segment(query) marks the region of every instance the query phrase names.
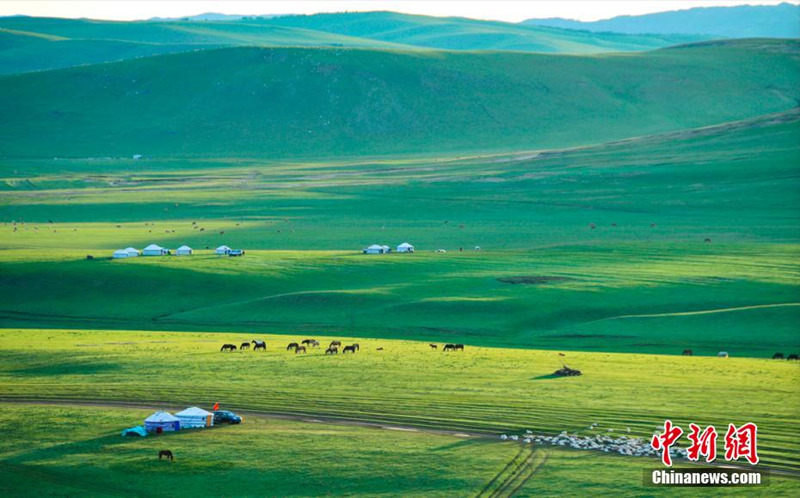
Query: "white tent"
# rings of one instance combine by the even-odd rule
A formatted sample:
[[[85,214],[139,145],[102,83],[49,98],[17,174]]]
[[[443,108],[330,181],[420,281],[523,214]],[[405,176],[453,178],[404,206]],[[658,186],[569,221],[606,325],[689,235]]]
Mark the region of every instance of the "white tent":
[[[208,427],[213,425],[213,414],[207,411],[197,407],[191,407],[182,411],[175,414],[175,415],[180,421],[180,428],[189,428]]]
[[[145,429],[149,432],[172,431],[176,431],[180,429],[180,421],[178,418],[167,412],[159,411],[154,413],[145,419]]]
[[[226,255],[231,252],[231,248],[225,245],[223,245],[216,248],[215,253],[218,255]]]
[[[128,252],[125,250],[115,250],[113,254],[113,258],[118,258],[116,259],[122,258],[126,258],[130,256]]]
[[[127,248],[123,250],[128,253],[128,257],[136,257],[140,256],[140,251],[132,247]]]
[[[363,250],[364,255],[365,254],[382,254],[386,252],[385,247],[387,246],[376,245],[378,244],[374,244]]]
[[[391,251],[390,246],[386,245],[382,245],[381,248],[382,248],[384,253],[389,253]]]
[[[403,243],[397,246],[396,251],[399,253],[413,253],[414,251],[414,246],[406,242]]]
[[[151,244],[143,249],[143,256],[159,256],[167,254],[167,249],[164,248],[155,244]]]
[[[191,255],[193,254],[193,250],[188,246],[187,245],[183,245],[176,250],[176,255]]]

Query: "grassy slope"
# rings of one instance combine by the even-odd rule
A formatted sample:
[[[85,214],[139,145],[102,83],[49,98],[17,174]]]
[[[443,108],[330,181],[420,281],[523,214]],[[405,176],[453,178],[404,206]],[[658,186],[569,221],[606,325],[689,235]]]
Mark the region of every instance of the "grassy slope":
[[[775,351],[797,350],[798,306],[748,307],[798,302],[797,225],[795,214],[800,188],[793,170],[800,154],[796,114],[791,114],[596,147],[546,153],[533,158],[501,157],[329,164],[290,164],[129,161],[56,161],[8,163],[34,174],[6,174],[2,220],[28,220],[26,224],[0,226],[4,251],[0,265],[0,305],[5,323],[46,326],[102,326],[120,328],[251,329],[289,333],[302,330],[370,336],[455,339],[482,344],[676,353],[688,346],[705,355],[726,349],[735,355],[771,356]],[[145,245],[154,241],[174,248],[185,242],[199,250],[225,243],[250,250],[245,260],[217,259],[201,252],[191,259],[83,260],[87,253],[105,257],[115,248]],[[413,256],[366,257],[355,252],[374,241],[395,244],[409,239],[421,252]],[[561,276],[574,280],[540,285],[512,285],[496,279],[516,276]],[[352,252],[256,252],[252,249],[346,249]],[[730,310],[712,314],[680,314],[708,310]],[[450,250],[449,254],[432,254],[439,246]],[[127,292],[125,302],[119,302],[118,291]]]
[[[0,367],[0,398],[159,401],[207,406],[218,400],[231,409],[244,408],[274,412],[330,416],[369,421],[495,433],[532,429],[539,433],[555,434],[565,430],[582,434],[595,434],[588,425],[599,421],[602,432],[612,429],[647,439],[666,416],[681,425],[743,423],[749,420],[758,423],[760,455],[764,465],[790,469],[800,469],[800,461],[793,451],[799,432],[800,366],[795,362],[762,359],[681,357],[566,352],[566,357],[544,351],[468,347],[464,353],[452,354],[431,350],[426,343],[372,339],[358,340],[363,349],[355,355],[326,356],[320,348],[298,356],[284,348],[286,342],[300,340],[306,334],[290,337],[243,333],[236,334],[30,330],[0,330],[4,361]],[[268,352],[219,353],[220,344],[254,339],[267,339]],[[549,375],[565,362],[585,373],[578,378],[553,378]],[[749,400],[731,404],[730,399]]]
[[[365,13],[341,13],[306,16],[281,16],[262,21],[268,25],[297,27],[344,35],[424,47],[452,50],[508,50],[550,53],[590,53],[634,51],[645,50],[705,39],[703,35],[622,35],[615,33],[594,33],[462,18],[445,18],[418,16],[388,12],[369,12]]]
[[[130,156],[137,153],[153,156],[191,156],[296,158],[319,156],[494,150],[575,145],[712,124],[790,109],[796,105],[800,78],[794,42],[746,41],[666,50],[633,55],[583,57],[506,53],[417,52],[411,53],[340,49],[240,48],[169,55],[103,65],[0,78],[0,105],[11,118],[0,123],[0,147],[6,156]]]
[[[142,409],[54,406],[7,405],[2,408],[5,437],[0,444],[0,491],[6,496],[33,496],[87,492],[95,496],[129,494],[163,496],[180,494],[247,495],[256,491],[273,495],[313,496],[323,494],[360,494],[396,496],[445,496],[475,494],[489,483],[518,452],[517,444],[475,440],[459,440],[454,437],[248,417],[243,425],[143,439],[119,438],[118,431],[150,414]],[[582,452],[550,448],[535,450],[547,458],[517,496],[570,493],[576,487],[596,493],[640,493],[641,470],[653,468],[651,462],[628,458],[610,458]],[[797,489],[797,482],[773,475],[769,488],[770,496],[792,495]],[[175,463],[159,462],[153,457],[163,447],[169,447],[177,455]],[[696,496],[697,490],[672,490],[670,496]],[[751,490],[715,489],[715,494],[746,494]],[[303,468],[302,486],[297,487],[297,468]],[[92,424],[75,424],[74,420],[92,420]]]

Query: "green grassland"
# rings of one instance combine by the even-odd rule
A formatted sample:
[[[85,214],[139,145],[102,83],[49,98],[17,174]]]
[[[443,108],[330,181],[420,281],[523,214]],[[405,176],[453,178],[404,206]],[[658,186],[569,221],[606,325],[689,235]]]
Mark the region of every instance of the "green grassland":
[[[735,121],[795,108],[800,97],[800,68],[795,41],[748,40],[695,45],[635,54],[576,56],[499,52],[450,52],[323,48],[275,48],[245,47],[199,51],[0,78],[0,105],[6,117],[0,124],[0,149],[6,159],[130,157],[136,153],[155,158],[265,158],[291,160],[387,155],[459,155],[576,146]]]
[[[138,57],[228,46],[316,46],[365,47],[391,49],[506,50],[551,53],[592,53],[638,51],[708,39],[705,35],[622,35],[463,19],[442,19],[385,12],[308,16],[294,16],[272,19],[245,19],[233,21],[194,22],[172,21],[117,22],[81,19],[66,19],[23,17],[0,18],[0,74],[11,74],[130,59]]]
[[[798,470],[800,462],[794,451],[799,429],[800,365],[796,362],[753,359],[566,352],[564,357],[549,351],[468,347],[462,354],[430,349],[427,343],[384,339],[358,339],[362,350],[354,355],[326,356],[321,348],[299,355],[284,349],[287,343],[307,336],[268,336],[250,333],[223,334],[180,332],[31,330],[5,329],[0,334],[4,362],[0,366],[0,398],[34,401],[61,400],[211,405],[218,400],[229,408],[414,426],[421,428],[499,433],[529,429],[548,435],[566,431],[590,435],[589,424],[600,422],[603,433],[609,429],[648,439],[665,417],[685,426],[690,422],[718,425],[751,421],[759,425],[759,449],[763,464],[777,469]],[[219,352],[222,343],[247,341],[254,338],[267,339],[267,352]],[[579,378],[554,378],[550,374],[565,362],[585,373]]]
[[[795,214],[800,188],[794,168],[800,158],[797,113],[791,112],[736,123],[597,146],[496,156],[428,157],[321,162],[104,160],[5,161],[1,206],[0,316],[8,327],[96,327],[129,329],[246,330],[292,334],[296,332],[461,341],[473,344],[678,354],[686,347],[708,356],[724,350],[736,356],[766,357],[800,350],[798,335],[798,223]],[[185,243],[199,250],[192,258],[109,260],[111,250],[155,242],[173,248]],[[407,239],[420,250],[414,255],[365,256],[358,250],[372,243],[398,244]],[[244,259],[217,258],[208,250],[224,243],[249,250]],[[512,277],[529,277],[517,285]]]
[[[0,491],[6,496],[68,496],[89,492],[92,496],[119,495],[174,496],[178,494],[305,496],[356,494],[395,496],[434,496],[475,495],[479,490],[497,491],[505,476],[503,469],[519,453],[519,445],[474,438],[460,439],[452,436],[283,420],[248,415],[242,425],[138,439],[118,437],[119,429],[139,422],[150,413],[144,409],[10,404],[0,409],[5,437],[0,443]],[[579,489],[590,493],[639,494],[642,470],[655,468],[651,462],[554,448],[541,448],[534,451],[535,473],[508,486],[509,491],[521,484],[515,496],[554,496]],[[798,481],[773,475],[768,488],[771,496],[790,496],[797,491]],[[176,455],[175,462],[158,461],[154,456],[163,448],[170,448]],[[725,495],[747,494],[751,490],[728,488]],[[689,496],[692,492],[671,490],[670,495]],[[501,477],[490,486],[495,475]]]

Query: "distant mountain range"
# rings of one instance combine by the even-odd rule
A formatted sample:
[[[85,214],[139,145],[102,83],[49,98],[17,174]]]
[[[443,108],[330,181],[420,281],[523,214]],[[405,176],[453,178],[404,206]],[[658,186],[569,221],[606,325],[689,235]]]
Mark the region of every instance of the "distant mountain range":
[[[621,16],[593,22],[585,22],[563,18],[529,19],[522,24],[601,32],[610,32],[630,34],[692,34],[731,38],[753,38],[757,37],[778,38],[800,38],[800,6],[784,3],[774,6],[760,6],[746,5],[731,7],[701,7],[636,16]]]

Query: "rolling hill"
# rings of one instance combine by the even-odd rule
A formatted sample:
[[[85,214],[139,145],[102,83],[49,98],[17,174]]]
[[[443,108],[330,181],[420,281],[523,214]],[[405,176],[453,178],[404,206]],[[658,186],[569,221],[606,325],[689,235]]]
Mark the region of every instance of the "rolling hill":
[[[626,35],[614,33],[597,33],[464,18],[443,18],[403,14],[390,12],[317,14],[308,16],[279,16],[262,21],[267,25],[310,29],[329,33],[422,47],[451,50],[504,50],[549,53],[591,53],[641,51],[709,38],[701,35]]]
[[[757,40],[707,43],[636,54],[579,57],[520,53],[411,52],[326,48],[234,48],[201,51],[0,78],[0,106],[7,117],[0,124],[0,148],[4,156],[47,157],[163,156],[296,158],[524,149],[577,145],[709,125],[787,110],[798,105],[800,84],[797,41]]]
[[[544,27],[463,19],[443,19],[383,12],[265,18],[250,18],[207,21],[179,21],[171,20],[128,22],[24,17],[0,18],[0,75],[122,60],[146,56],[200,49],[237,46],[275,47],[279,46],[356,47],[411,50],[428,49],[472,50],[510,50],[557,53],[588,53],[638,51],[704,39],[696,36],[599,34]]]
[[[762,5],[745,5],[729,7],[699,7],[683,10],[671,11],[635,16],[620,16],[609,19],[591,22],[583,22],[564,18],[532,19],[527,20],[522,23],[528,25],[546,26],[595,32],[609,32],[633,34],[646,33],[675,34],[705,34],[717,37],[738,38],[766,37],[775,38],[800,38],[800,6],[786,3],[774,6]]]

